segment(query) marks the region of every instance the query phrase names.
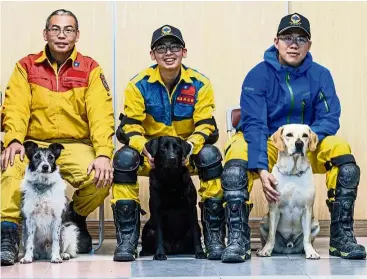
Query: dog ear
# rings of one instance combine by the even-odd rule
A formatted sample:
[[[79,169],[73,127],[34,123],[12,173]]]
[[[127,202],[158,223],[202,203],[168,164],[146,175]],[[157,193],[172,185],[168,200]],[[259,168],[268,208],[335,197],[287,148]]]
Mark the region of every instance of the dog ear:
[[[282,133],[284,128],[282,127],[281,127],[271,136],[271,140],[273,141],[275,147],[281,152],[285,150],[285,144],[282,137]]]
[[[38,147],[38,146],[35,142],[29,141],[27,141],[23,143],[23,145],[25,149],[25,153],[30,161],[33,156],[35,152]]]
[[[315,151],[317,147],[318,141],[318,137],[316,133],[314,133],[310,128],[309,130],[310,134],[309,145],[309,150],[311,151]]]
[[[146,150],[147,150],[152,157],[155,157],[156,153],[157,153],[159,141],[160,137],[156,138],[155,138],[147,142],[145,145]]]
[[[62,149],[65,149],[63,145],[58,143],[52,143],[50,146],[49,144],[49,148],[55,156],[55,159],[59,158]]]
[[[190,153],[191,151],[192,153],[193,146],[188,143],[187,141],[183,140],[181,140],[181,144],[183,153],[183,158],[186,158]]]

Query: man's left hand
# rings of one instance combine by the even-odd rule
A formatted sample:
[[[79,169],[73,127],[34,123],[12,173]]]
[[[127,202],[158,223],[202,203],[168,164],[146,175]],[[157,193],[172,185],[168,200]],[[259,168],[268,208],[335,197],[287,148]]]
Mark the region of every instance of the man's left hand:
[[[102,156],[100,156],[95,159],[89,166],[87,170],[87,173],[89,176],[93,169],[95,170],[95,174],[93,182],[95,183],[98,188],[101,187],[105,187],[108,185],[106,184],[112,185],[113,177],[113,169],[111,165],[111,161],[108,157]]]

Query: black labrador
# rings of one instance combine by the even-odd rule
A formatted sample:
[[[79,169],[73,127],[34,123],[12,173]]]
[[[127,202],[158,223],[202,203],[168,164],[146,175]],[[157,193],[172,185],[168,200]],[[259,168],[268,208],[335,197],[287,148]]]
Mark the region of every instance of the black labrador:
[[[183,161],[189,153],[191,146],[183,140],[177,137],[162,136],[149,141],[146,145],[147,151],[151,154],[154,159],[155,168],[150,171],[150,198],[149,202],[150,218],[143,228],[142,235],[142,247],[141,256],[154,255],[153,260],[167,260],[166,254],[195,254],[195,258],[202,259],[206,257],[201,245],[201,233],[197,217],[197,195],[195,187],[191,179],[188,168],[183,165]]]

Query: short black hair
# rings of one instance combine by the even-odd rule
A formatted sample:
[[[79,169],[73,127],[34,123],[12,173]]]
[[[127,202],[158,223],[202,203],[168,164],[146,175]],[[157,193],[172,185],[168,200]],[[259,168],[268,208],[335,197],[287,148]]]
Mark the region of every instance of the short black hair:
[[[71,16],[75,19],[76,25],[76,30],[80,30],[78,29],[79,27],[78,20],[74,13],[71,12],[71,11],[63,9],[59,9],[57,10],[56,10],[49,15],[46,21],[46,24],[45,29],[49,29],[50,21],[53,16],[58,15],[67,15]]]

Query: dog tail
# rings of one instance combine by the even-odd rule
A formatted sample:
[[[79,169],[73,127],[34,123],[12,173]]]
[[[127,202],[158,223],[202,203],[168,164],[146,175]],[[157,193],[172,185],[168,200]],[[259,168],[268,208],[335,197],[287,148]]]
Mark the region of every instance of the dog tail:
[[[61,249],[61,253],[67,253],[69,254],[71,258],[75,258],[78,252],[78,240],[79,232],[78,228],[75,224],[71,222],[67,222],[62,225],[61,232],[61,240],[62,244]]]

